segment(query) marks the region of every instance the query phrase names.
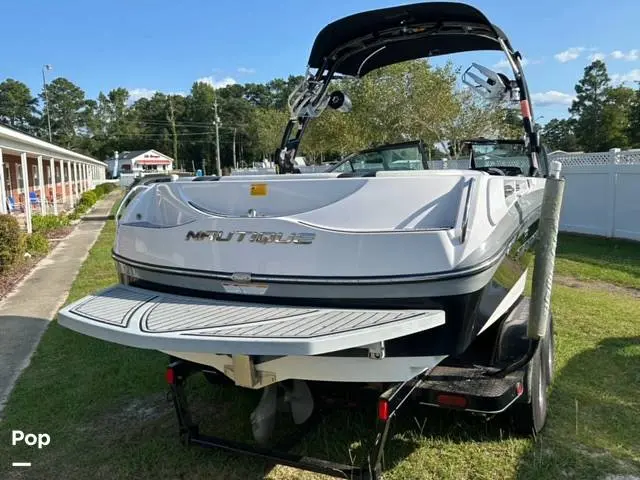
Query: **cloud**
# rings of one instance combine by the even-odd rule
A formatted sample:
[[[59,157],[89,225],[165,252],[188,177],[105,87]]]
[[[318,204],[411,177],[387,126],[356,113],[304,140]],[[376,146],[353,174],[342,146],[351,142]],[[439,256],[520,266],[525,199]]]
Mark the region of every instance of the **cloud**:
[[[636,49],[631,49],[626,53],[620,50],[616,50],[608,54],[597,52],[592,54],[588,57],[590,61],[600,60],[603,61],[607,58],[617,60],[632,61],[636,61],[640,59],[640,50]]]
[[[532,99],[533,103],[539,106],[566,105],[570,105],[575,98],[573,95],[553,90],[550,90],[545,92],[535,93],[532,95]]]
[[[633,61],[637,61],[640,57],[640,50],[636,49],[632,49],[627,54],[619,50],[615,50],[610,54],[611,58],[618,60]]]
[[[256,73],[256,70],[253,68],[242,67],[238,67],[237,71],[240,73],[245,74],[252,74]]]
[[[493,69],[498,70],[505,69],[509,68],[509,62],[505,59],[501,59],[501,60],[493,65],[492,66]]]
[[[206,76],[208,77],[203,77],[196,80],[196,82],[204,83],[210,85],[215,89],[223,88],[237,83],[237,81],[231,77],[226,77],[220,80],[216,80],[215,76]]]
[[[129,90],[129,102],[132,103],[142,98],[151,98],[158,90],[152,90],[145,88],[137,88]]]
[[[554,56],[559,62],[564,63],[571,61],[576,60],[585,49],[585,47],[572,47],[564,51],[554,55]]]
[[[163,93],[166,95],[177,95],[184,96],[188,95],[184,92],[162,92],[158,90],[154,90],[145,88],[135,88],[130,90],[129,91],[129,98],[128,102],[130,106],[131,105],[142,98],[150,99],[154,94],[159,93]]]
[[[510,70],[511,68],[507,59],[505,58],[506,59],[502,59],[491,67],[495,70]],[[524,67],[525,66],[531,63],[533,63],[531,64],[541,63],[541,61],[537,61],[531,62],[526,58],[521,59],[521,63]]]
[[[613,84],[621,84],[631,82],[640,82],[640,69],[634,69],[629,72],[625,74],[611,74],[610,78]]]

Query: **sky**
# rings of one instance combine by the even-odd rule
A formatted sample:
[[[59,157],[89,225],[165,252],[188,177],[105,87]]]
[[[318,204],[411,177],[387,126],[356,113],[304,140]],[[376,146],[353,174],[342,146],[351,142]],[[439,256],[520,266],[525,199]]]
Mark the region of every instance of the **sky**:
[[[0,81],[10,77],[25,82],[34,95],[42,90],[42,66],[47,63],[53,67],[47,74],[47,82],[58,76],[66,77],[82,88],[90,99],[117,87],[126,87],[135,99],[160,91],[166,93],[186,93],[197,79],[217,86],[232,83],[264,82],[273,78],[304,73],[314,37],[327,23],[356,12],[414,2],[379,0],[325,0],[321,2],[296,1],[230,0],[90,0],[21,0],[2,4],[2,39],[0,43]],[[637,24],[640,13],[640,0],[536,0],[529,2],[506,0],[468,0],[508,35],[513,46],[522,53],[537,120],[544,124],[553,117],[564,117],[575,93],[574,87],[593,58],[603,58],[614,83],[635,87],[640,78],[640,37]],[[461,54],[445,57],[466,68],[474,60],[488,67],[505,68],[505,56],[498,52],[476,54]]]

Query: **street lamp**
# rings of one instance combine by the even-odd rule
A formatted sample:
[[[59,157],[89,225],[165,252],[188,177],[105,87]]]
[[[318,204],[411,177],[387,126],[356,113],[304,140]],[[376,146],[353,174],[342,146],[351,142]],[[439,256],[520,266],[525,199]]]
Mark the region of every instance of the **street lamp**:
[[[51,64],[44,65],[42,70],[43,82],[44,91],[46,104],[46,110],[48,125],[49,141],[52,142],[52,137],[50,117],[49,110],[49,103],[47,91],[47,87],[45,75],[45,70],[48,71],[53,69]]]

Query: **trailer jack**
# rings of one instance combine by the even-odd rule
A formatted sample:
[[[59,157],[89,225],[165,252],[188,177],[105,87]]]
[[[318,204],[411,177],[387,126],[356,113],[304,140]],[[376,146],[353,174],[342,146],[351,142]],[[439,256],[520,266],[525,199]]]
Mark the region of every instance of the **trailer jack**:
[[[348,465],[322,459],[280,451],[212,436],[201,434],[198,426],[192,419],[186,396],[185,385],[187,378],[192,374],[203,370],[203,366],[180,360],[169,363],[166,373],[166,378],[170,389],[169,393],[177,415],[180,437],[184,445],[195,445],[223,450],[230,453],[241,454],[261,458],[272,462],[339,478],[380,480],[382,476],[385,444],[388,438],[391,422],[398,412],[421,382],[429,373],[428,369],[408,381],[392,386],[378,398],[376,434],[373,446],[367,457],[367,464],[360,466]],[[327,409],[319,408],[314,420],[320,419],[319,414],[324,413]],[[310,419],[308,427],[318,423]]]

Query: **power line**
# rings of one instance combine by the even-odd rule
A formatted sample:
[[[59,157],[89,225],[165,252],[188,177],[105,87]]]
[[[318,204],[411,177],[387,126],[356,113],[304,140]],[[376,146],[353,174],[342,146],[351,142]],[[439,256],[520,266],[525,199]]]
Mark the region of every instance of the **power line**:
[[[160,137],[167,136],[171,136],[172,134],[171,132],[163,133],[150,133],[144,132],[146,133],[135,133],[115,134],[108,135],[111,137],[142,137],[149,136],[153,137],[155,136]],[[214,130],[204,132],[188,132],[176,133],[177,136],[196,136],[209,135],[214,133]]]
[[[174,124],[178,127],[204,128],[211,127],[211,122],[206,122],[202,123],[198,122],[190,123],[185,123],[177,122]],[[170,122],[151,120],[152,121],[142,120],[138,120],[133,123],[144,124],[151,126],[155,126],[170,127],[171,123]],[[243,129],[241,128],[247,128],[251,126],[250,124],[235,124],[235,126],[223,126],[220,123],[220,128],[232,130],[235,128]]]
[[[176,122],[176,126],[185,126],[202,127],[206,127],[211,126],[211,122]],[[169,125],[170,123],[169,121],[155,120],[134,120],[133,123],[155,124],[162,125]]]

